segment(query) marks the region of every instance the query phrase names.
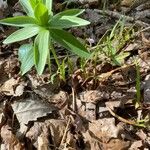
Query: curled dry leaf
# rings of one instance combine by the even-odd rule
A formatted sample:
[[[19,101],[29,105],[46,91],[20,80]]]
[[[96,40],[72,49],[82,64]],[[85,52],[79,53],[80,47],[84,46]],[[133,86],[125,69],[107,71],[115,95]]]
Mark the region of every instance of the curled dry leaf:
[[[23,81],[21,82],[20,83],[19,79],[16,79],[12,78],[8,80],[0,87],[0,91],[4,93],[5,95],[12,96],[21,96],[23,94],[25,85],[26,85]]]
[[[1,136],[3,143],[4,141],[5,147],[6,149],[9,150],[25,150],[25,148],[23,144],[21,143],[20,142],[12,132],[10,127],[7,125],[5,127],[4,125],[1,129]]]
[[[62,108],[67,104],[68,96],[66,92],[62,91],[58,92],[60,93],[55,94],[49,98],[49,102],[52,103],[56,104],[54,105],[61,109]]]
[[[13,78],[12,78],[8,80],[0,87],[0,91],[9,96],[12,95],[14,95],[15,91],[14,93],[14,86],[18,84],[18,80],[17,80]]]

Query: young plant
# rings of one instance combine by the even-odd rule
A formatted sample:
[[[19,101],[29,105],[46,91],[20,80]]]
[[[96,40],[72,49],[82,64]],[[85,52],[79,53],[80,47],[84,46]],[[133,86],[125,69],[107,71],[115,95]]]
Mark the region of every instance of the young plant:
[[[95,47],[96,51],[95,52],[95,56],[96,54],[98,58],[102,56],[102,58],[108,61],[114,65],[120,66],[124,63],[124,59],[130,55],[130,53],[129,52],[125,52],[124,53],[123,48],[127,42],[128,41],[133,37],[131,30],[133,28],[126,29],[124,25],[125,23],[123,22],[125,22],[124,18],[120,18],[116,24],[114,26],[110,33],[110,35],[108,31],[107,31]]]
[[[31,69],[31,67],[35,66],[38,73],[40,75],[42,74],[45,67],[46,63],[48,63],[50,68],[50,50],[53,55],[55,59],[58,66],[59,67],[61,66],[60,65],[55,51],[53,46],[53,42],[57,42],[58,43],[68,50],[82,57],[88,58],[91,56],[90,55],[84,46],[73,36],[69,33],[62,29],[66,29],[71,27],[84,26],[89,24],[90,22],[85,20],[78,17],[80,14],[84,12],[84,10],[78,9],[74,9],[66,10],[57,14],[54,15],[52,11],[52,0],[19,0],[20,3],[27,15],[28,16],[19,16],[0,20],[0,24],[13,26],[18,27],[22,27],[22,28],[13,33],[4,40],[3,44],[8,44],[28,39],[29,38],[34,37],[33,39],[33,43],[22,45],[19,49],[19,58],[21,62],[21,70],[22,74],[24,74]]]
[[[136,69],[136,94],[135,107],[136,109],[140,107],[141,105],[141,83],[140,80],[141,82],[140,75],[140,70],[139,61],[138,63],[136,59],[135,61]]]

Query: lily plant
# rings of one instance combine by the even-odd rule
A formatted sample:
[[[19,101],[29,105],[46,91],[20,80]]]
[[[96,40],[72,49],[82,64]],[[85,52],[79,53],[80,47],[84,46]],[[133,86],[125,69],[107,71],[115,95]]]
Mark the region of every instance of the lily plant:
[[[22,75],[29,71],[34,65],[39,75],[43,73],[45,66],[48,63],[50,67],[50,54],[52,53],[59,68],[60,65],[56,53],[53,46],[54,42],[58,43],[68,50],[82,57],[89,58],[90,54],[84,46],[71,34],[64,29],[73,27],[84,26],[90,24],[90,22],[79,17],[77,17],[85,11],[82,9],[69,9],[61,12],[55,15],[52,10],[52,0],[19,0],[20,3],[27,15],[28,16],[18,16],[4,19],[0,20],[0,24],[18,27],[22,27],[7,37],[3,42],[5,44],[9,44],[32,38],[33,42],[29,44],[25,44],[20,47],[18,52],[19,58],[21,62],[21,71]]]

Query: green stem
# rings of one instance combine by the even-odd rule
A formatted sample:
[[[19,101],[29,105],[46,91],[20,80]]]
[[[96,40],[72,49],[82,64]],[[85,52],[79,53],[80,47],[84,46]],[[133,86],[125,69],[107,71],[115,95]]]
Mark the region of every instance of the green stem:
[[[56,54],[52,43],[50,41],[50,45],[51,51],[55,60],[58,67],[59,68],[61,68],[61,66],[58,59]]]
[[[50,55],[50,51],[49,49],[47,60],[48,66],[50,73],[51,75],[51,64]]]

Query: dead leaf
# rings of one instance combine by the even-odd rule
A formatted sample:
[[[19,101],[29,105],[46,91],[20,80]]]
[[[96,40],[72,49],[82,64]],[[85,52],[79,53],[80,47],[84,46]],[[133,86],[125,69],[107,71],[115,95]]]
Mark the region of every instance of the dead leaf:
[[[23,94],[25,85],[24,82],[20,82],[22,83],[18,83],[20,84],[16,87],[15,92],[13,96],[21,96]]]
[[[4,0],[0,0],[0,10],[6,9],[8,7],[7,3],[8,2]]]
[[[63,91],[59,91],[59,93],[53,95],[49,98],[49,102],[52,103],[56,104],[54,105],[56,106],[60,109],[62,109],[67,103],[68,97],[67,93]]]
[[[85,142],[85,146],[86,146],[85,150],[90,150],[88,149],[93,150],[124,150],[128,148],[130,144],[130,142],[121,140],[119,139],[111,139],[108,143],[98,139],[98,138],[89,131],[87,131],[87,132],[83,134]]]
[[[90,131],[88,130],[87,132],[83,133],[85,145],[85,147],[86,145],[85,150],[102,150],[103,147],[101,141],[91,135]]]
[[[5,63],[4,59],[3,61],[2,59],[0,62],[0,86],[6,81],[8,80],[8,76],[5,71],[4,69]]]
[[[134,141],[129,149],[130,150],[140,150],[140,149],[143,145],[142,140],[138,140],[140,141]]]
[[[129,141],[125,141],[118,139],[112,139],[107,143],[103,143],[103,150],[127,150],[129,148],[130,144],[130,142]]]
[[[59,147],[60,144],[66,127],[66,124],[64,120],[60,120],[50,119],[43,122],[35,122],[34,124],[26,134],[26,137],[31,140],[32,144],[37,148],[39,143],[38,142],[37,140],[40,135],[44,135],[44,136],[49,138],[49,140],[50,138],[52,143],[48,143],[56,147]]]
[[[89,124],[89,129],[95,136],[103,141],[107,141],[106,142],[112,138],[116,138],[118,137],[119,129],[119,128],[115,126],[115,119],[113,118],[103,118],[105,119],[101,119],[93,121]]]
[[[47,137],[43,134],[41,134],[38,138],[38,150],[48,150],[49,149],[48,146],[49,142]]]
[[[0,91],[9,96],[14,95],[14,87],[13,89],[14,85],[17,85],[18,84],[18,80],[17,80],[13,78],[12,78],[8,80],[0,87]]]
[[[24,145],[21,143],[20,142],[12,132],[10,127],[7,125],[5,127],[4,125],[1,129],[1,136],[3,143],[4,141],[5,147],[6,149],[9,150],[25,150]]]
[[[12,108],[18,120],[21,124],[28,124],[29,121],[33,121],[38,120],[36,119],[42,117],[46,116],[46,115],[51,113],[55,110],[56,110],[54,106],[51,106],[46,103],[42,102],[42,100],[37,97],[34,97],[30,98],[32,97],[29,98],[20,100],[20,101],[15,102],[12,104]]]
[[[79,98],[80,96],[81,101],[85,102],[94,103],[95,104],[99,101],[106,98],[108,94],[105,92],[104,93],[99,91],[100,90],[89,90],[91,91],[87,91],[80,93]]]
[[[12,78],[8,80],[0,87],[0,91],[4,93],[5,95],[12,96],[21,96],[22,95],[24,91],[25,84],[22,80],[20,83],[19,78],[17,79]]]

